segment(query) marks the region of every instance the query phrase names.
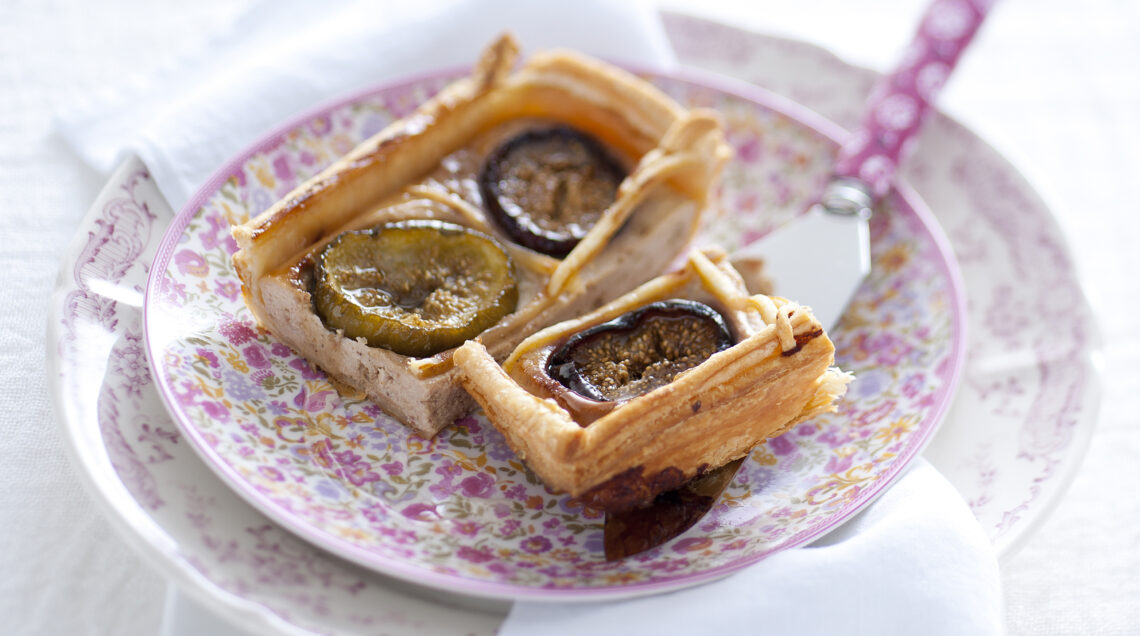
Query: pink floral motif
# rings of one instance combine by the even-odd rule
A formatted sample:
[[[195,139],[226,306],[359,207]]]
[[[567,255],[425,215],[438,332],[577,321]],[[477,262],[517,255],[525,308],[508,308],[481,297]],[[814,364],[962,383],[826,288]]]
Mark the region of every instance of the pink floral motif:
[[[404,469],[403,463],[398,461],[381,464],[381,468],[390,476],[400,475]]]
[[[957,40],[966,37],[971,30],[978,28],[967,0],[942,0],[933,7],[925,25],[927,34],[934,38],[941,40]]]
[[[251,344],[242,350],[245,362],[251,367],[261,369],[271,367],[271,362],[265,355],[264,349],[259,344]]]
[[[223,319],[219,326],[219,331],[232,345],[241,345],[251,340],[255,339],[257,335],[255,331],[245,323],[230,319]]]
[[[549,551],[553,545],[547,537],[539,535],[533,535],[523,540],[520,544],[521,549],[526,552],[533,554],[540,554]]]
[[[797,446],[788,438],[790,437],[785,435],[774,438],[768,441],[767,446],[775,455],[786,455],[795,451]]]
[[[328,115],[322,115],[314,118],[309,125],[309,130],[314,136],[319,137],[329,134],[333,130],[331,119]]]
[[[331,389],[309,393],[306,389],[302,389],[294,398],[293,403],[297,408],[307,412],[319,412],[324,410],[329,401],[335,399],[336,391]]]
[[[914,99],[908,95],[893,95],[879,103],[875,113],[877,122],[883,126],[895,130],[903,130],[915,123],[918,113],[918,105]]]
[[[209,267],[205,260],[201,255],[189,250],[181,250],[174,255],[174,262],[179,272],[183,274],[187,274],[201,278],[206,276],[209,272]]]
[[[484,525],[472,520],[455,520],[453,523],[453,531],[461,535],[471,537],[478,536],[483,526]]]
[[[403,509],[400,513],[405,517],[421,521],[429,521],[439,519],[440,515],[437,510],[435,505],[424,503],[415,503]]]
[[[297,370],[301,373],[301,377],[306,380],[313,380],[323,378],[323,374],[307,361],[303,358],[295,357],[289,362],[289,366]],[[284,355],[290,355],[291,351],[284,354],[277,353],[281,349],[276,349],[274,354],[279,356]],[[275,345],[282,346],[279,342]]]
[[[195,405],[199,406],[207,416],[219,421],[230,420],[230,413],[223,403],[210,400],[202,400]]]
[[[283,155],[275,158],[272,163],[276,177],[284,182],[291,182],[295,176],[289,164],[288,158]]]
[[[127,333],[124,338],[124,342],[119,351],[120,355],[112,360],[113,369],[126,380],[123,387],[127,394],[137,399],[141,397],[143,389],[150,384],[151,379],[143,348],[138,334]]]
[[[236,300],[241,292],[241,287],[235,280],[229,279],[222,279],[215,282],[214,291],[220,296],[230,301]]]
[[[325,470],[334,470],[336,467],[331,451],[332,445],[328,439],[322,439],[310,446],[310,456],[315,463],[321,468]]]
[[[830,473],[840,473],[848,471],[851,467],[853,462],[853,453],[847,453],[845,454],[832,456],[824,466],[824,471]]]
[[[217,213],[206,217],[207,227],[199,236],[204,248],[211,250],[220,246],[224,248],[227,254],[231,254],[237,251],[237,245],[230,233],[230,225],[227,219],[221,214]]]
[[[495,485],[495,479],[488,474],[481,472],[465,478],[459,483],[459,490],[463,495],[468,497],[487,498],[491,493]]]
[[[458,558],[478,564],[486,563],[496,558],[486,546],[475,548],[465,545],[461,545],[455,553]]]

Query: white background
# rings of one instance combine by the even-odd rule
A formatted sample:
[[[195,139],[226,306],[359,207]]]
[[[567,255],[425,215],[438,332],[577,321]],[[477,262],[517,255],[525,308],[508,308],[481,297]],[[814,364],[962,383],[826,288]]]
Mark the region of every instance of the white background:
[[[1086,461],[1064,500],[1023,549],[1002,565],[1010,633],[1019,634],[1140,634],[1140,401],[1140,55],[1140,3],[1130,0],[1002,0],[942,97],[942,107],[993,144],[1022,171],[1054,209],[1067,234],[1105,336],[1103,406]],[[150,72],[194,46],[241,9],[243,3],[208,0],[189,2],[126,0],[3,0],[0,4],[0,220],[0,318],[0,618],[4,632],[16,634],[155,634],[160,623],[165,582],[148,569],[100,516],[68,462],[51,407],[44,370],[47,299],[66,243],[106,177],[83,168],[50,132],[53,112],[133,73]],[[924,0],[661,1],[665,7],[760,31],[821,43],[849,61],[885,71],[908,39]]]

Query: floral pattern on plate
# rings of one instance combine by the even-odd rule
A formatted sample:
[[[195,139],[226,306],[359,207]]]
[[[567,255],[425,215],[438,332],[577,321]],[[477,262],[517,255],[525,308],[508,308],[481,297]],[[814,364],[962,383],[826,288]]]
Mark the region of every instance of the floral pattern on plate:
[[[342,399],[324,376],[255,324],[244,303],[229,259],[235,247],[228,226],[258,213],[362,139],[409,111],[448,79],[432,77],[378,91],[312,116],[265,140],[222,170],[177,217],[158,252],[146,299],[146,338],[160,392],[181,428],[203,457],[240,494],[276,521],[326,549],[378,571],[441,588],[494,597],[601,597],[676,588],[720,575],[821,535],[873,499],[929,441],[949,402],[963,357],[962,303],[955,264],[936,225],[913,194],[893,195],[872,222],[873,271],[834,335],[838,364],[858,377],[837,413],[806,422],[757,449],[721,502],[694,530],[658,549],[618,562],[605,562],[601,549],[601,515],[545,488],[511,452],[498,432],[479,414],[463,418],[432,440],[421,439],[385,415],[371,402]],[[759,237],[804,210],[827,177],[836,142],[827,133],[779,110],[777,102],[761,91],[709,85],[689,78],[645,76],[685,105],[714,107],[725,115],[728,140],[737,153],[720,190],[721,213],[709,226],[705,237],[730,249]]]

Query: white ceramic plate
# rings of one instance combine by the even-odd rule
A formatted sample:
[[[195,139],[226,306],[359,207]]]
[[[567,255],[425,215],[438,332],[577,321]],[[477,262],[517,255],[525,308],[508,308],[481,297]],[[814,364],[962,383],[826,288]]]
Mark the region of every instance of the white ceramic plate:
[[[140,165],[128,165],[117,173],[91,211],[70,252],[55,296],[51,341],[53,378],[63,425],[82,470],[113,519],[163,572],[208,606],[247,627],[291,631],[364,629],[382,622],[398,634],[458,629],[489,634],[502,615],[460,608],[463,598],[444,603],[421,600],[420,593],[312,548],[249,507],[208,470],[177,433],[154,390],[143,358],[139,304],[148,263],[167,222],[163,203]],[[1056,502],[1083,455],[1096,410],[1096,379],[1090,356],[1097,343],[1079,285],[1072,275],[1064,243],[1047,209],[1012,168],[979,139],[943,117],[932,120],[908,176],[947,229],[962,262],[968,298],[972,345],[960,396],[948,422],[927,453],[962,492],[1003,554],[1024,538]],[[857,111],[870,77],[814,47],[758,36],[691,19],[669,18],[667,25],[683,61],[733,73],[788,95],[843,123]],[[1012,338],[988,317],[1003,295],[1012,293],[1040,311],[1063,299],[1066,306],[1046,317],[1027,311],[1019,315]],[[994,218],[1002,205],[1017,206],[1019,219]],[[1050,248],[1046,262],[1031,261],[1035,245]],[[1043,353],[1044,335],[1052,333],[1051,348]],[[971,231],[981,219],[989,232]],[[777,53],[780,66],[764,63]],[[815,89],[820,83],[832,88],[824,94]]]

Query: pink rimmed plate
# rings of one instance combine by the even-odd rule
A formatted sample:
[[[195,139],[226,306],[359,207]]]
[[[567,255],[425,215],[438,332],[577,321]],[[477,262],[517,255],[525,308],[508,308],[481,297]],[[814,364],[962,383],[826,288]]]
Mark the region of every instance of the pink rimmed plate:
[[[554,599],[610,598],[663,591],[707,581],[823,535],[873,500],[926,445],[947,411],[964,359],[964,305],[957,267],[944,236],[918,197],[905,187],[894,193],[872,221],[873,272],[833,335],[838,364],[858,376],[836,414],[804,423],[755,451],[715,510],[681,538],[650,552],[612,564],[603,560],[600,517],[565,496],[550,493],[517,459],[491,425],[479,414],[463,418],[433,440],[418,438],[367,401],[342,400],[324,376],[256,325],[242,300],[229,257],[235,248],[228,227],[256,214],[360,141],[408,112],[456,75],[445,72],[389,86],[322,108],[283,127],[223,166],[174,219],[159,247],[150,275],[144,309],[145,342],[158,391],[184,436],[221,479],[262,513],[308,541],[355,563],[407,581],[473,596]],[[731,250],[768,232],[804,209],[826,179],[840,130],[826,121],[758,89],[729,81],[642,72],[643,76],[685,105],[711,107],[723,113],[736,157],[727,170],[720,195],[722,211],[704,237]]]

